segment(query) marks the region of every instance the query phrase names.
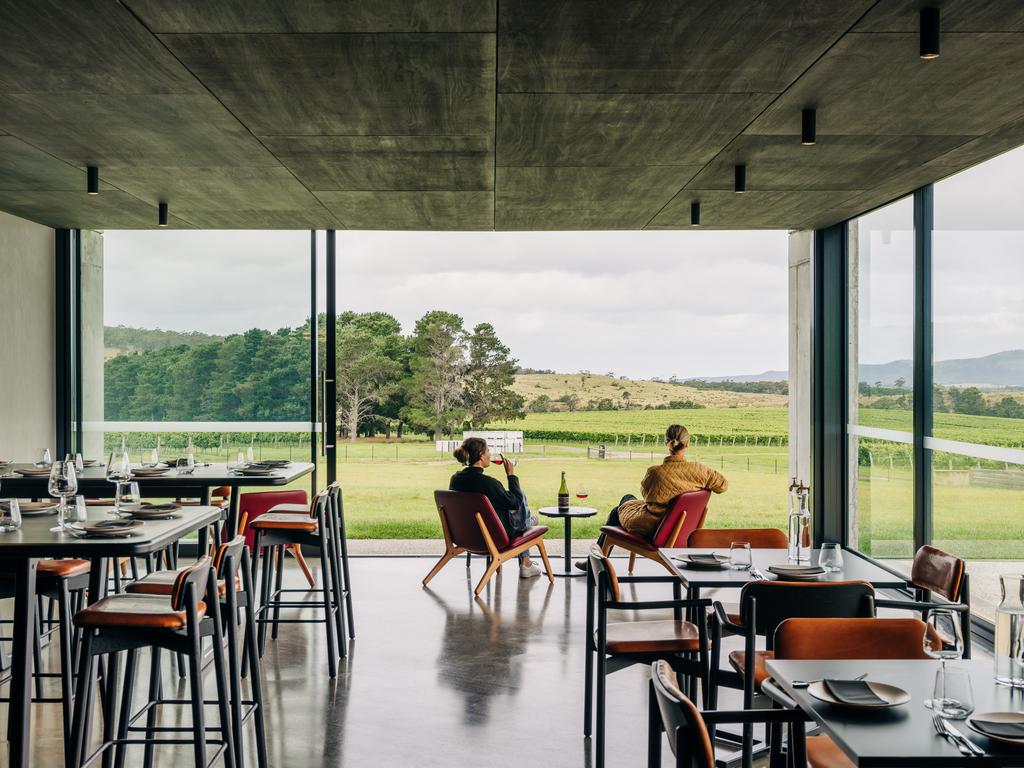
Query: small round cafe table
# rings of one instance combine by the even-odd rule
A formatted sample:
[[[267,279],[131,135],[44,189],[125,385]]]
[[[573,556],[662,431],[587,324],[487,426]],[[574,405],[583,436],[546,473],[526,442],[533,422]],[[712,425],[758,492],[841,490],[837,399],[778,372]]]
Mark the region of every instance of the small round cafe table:
[[[584,576],[586,572],[578,571],[573,571],[571,555],[571,523],[574,518],[588,518],[597,514],[597,509],[585,507],[571,507],[567,510],[555,506],[539,508],[539,514],[547,517],[564,519],[564,572],[553,572],[553,576],[568,577]]]

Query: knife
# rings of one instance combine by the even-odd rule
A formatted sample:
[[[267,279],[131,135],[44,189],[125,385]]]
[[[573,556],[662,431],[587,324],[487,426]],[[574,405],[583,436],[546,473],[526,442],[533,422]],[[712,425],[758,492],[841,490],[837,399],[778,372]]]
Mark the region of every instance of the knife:
[[[975,756],[984,756],[986,753],[971,740],[967,737],[948,720],[943,718],[943,725],[947,732],[961,743],[963,743]]]

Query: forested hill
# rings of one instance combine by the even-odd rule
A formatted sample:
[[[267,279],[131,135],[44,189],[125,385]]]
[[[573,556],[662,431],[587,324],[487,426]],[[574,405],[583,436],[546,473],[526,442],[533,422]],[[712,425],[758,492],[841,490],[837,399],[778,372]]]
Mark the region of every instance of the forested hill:
[[[179,331],[141,328],[119,325],[104,327],[104,344],[107,359],[122,354],[140,352],[150,352],[178,346],[196,346],[221,340],[225,337],[193,331]]]

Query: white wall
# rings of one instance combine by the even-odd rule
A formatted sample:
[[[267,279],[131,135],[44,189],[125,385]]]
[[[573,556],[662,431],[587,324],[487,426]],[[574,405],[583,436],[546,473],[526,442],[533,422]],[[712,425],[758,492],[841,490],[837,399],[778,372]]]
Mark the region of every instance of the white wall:
[[[44,447],[54,450],[56,433],[54,408],[55,396],[55,285],[54,230],[5,213],[0,212],[0,459],[24,460],[37,459]]]

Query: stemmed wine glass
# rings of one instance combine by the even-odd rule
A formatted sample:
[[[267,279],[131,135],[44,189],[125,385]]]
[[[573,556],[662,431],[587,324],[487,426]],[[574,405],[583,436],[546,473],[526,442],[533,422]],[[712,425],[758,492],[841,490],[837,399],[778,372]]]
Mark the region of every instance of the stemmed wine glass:
[[[927,619],[928,631],[924,634],[923,647],[926,654],[940,661],[940,668],[936,674],[933,698],[926,700],[923,704],[943,717],[961,720],[974,710],[969,679],[964,669],[947,669],[945,661],[961,659],[964,649],[964,641],[959,614],[950,608],[939,607],[930,610]]]
[[[67,500],[77,495],[78,483],[73,458],[67,455],[64,461],[53,462],[48,483],[48,493],[59,500],[57,525],[49,530],[56,532],[62,532],[66,530]]]
[[[581,501],[586,501],[589,496],[589,492],[586,486],[581,484],[576,487],[575,494],[576,498]]]
[[[116,452],[111,452],[107,463],[106,480],[114,484],[115,490],[115,507],[109,514],[116,516],[118,515],[116,500],[116,492],[120,483],[130,481],[132,475],[131,471],[130,460],[127,451],[123,451],[119,458]]]

